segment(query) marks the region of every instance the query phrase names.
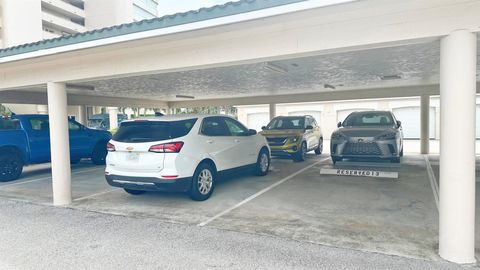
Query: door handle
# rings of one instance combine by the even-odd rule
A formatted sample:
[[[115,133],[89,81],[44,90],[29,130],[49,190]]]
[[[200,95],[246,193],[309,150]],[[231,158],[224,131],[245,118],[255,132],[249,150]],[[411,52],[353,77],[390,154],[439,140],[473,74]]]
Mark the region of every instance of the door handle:
[[[214,140],[208,139],[206,142],[210,144],[211,144],[215,141]]]

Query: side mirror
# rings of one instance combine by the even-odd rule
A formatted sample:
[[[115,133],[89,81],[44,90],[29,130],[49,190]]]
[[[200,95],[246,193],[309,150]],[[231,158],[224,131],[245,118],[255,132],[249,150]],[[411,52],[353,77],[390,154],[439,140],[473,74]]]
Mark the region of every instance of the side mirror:
[[[266,126],[262,126],[261,128],[262,130],[266,130],[268,128]]]
[[[311,125],[307,125],[306,128],[306,130],[312,130],[315,128]]]
[[[248,136],[252,136],[257,134],[257,131],[253,129],[249,129],[246,134]]]
[[[342,122],[338,122],[337,126],[338,128],[342,127]]]
[[[402,125],[402,122],[398,120],[397,120],[396,124],[397,122],[397,126],[399,129]]]

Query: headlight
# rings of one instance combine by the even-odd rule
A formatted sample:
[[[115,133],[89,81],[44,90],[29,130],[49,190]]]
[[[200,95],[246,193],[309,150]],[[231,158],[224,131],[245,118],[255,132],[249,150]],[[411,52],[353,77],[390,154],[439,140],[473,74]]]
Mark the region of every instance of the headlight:
[[[347,137],[342,134],[343,133],[338,132],[337,133],[333,133],[331,136],[332,141],[333,140],[337,140],[346,138]]]
[[[376,137],[377,140],[389,140],[396,139],[396,133],[387,133]]]
[[[287,140],[291,143],[296,143],[297,142],[302,138],[298,137],[292,137]]]

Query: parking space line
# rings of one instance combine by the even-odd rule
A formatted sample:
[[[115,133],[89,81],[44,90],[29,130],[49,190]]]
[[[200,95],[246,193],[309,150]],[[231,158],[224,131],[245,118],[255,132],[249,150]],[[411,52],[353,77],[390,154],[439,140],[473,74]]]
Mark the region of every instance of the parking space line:
[[[424,155],[425,162],[426,164],[427,172],[435,200],[436,206],[438,212],[439,206],[439,189],[436,178],[433,171],[428,155]]]
[[[0,189],[4,188],[5,187],[9,187],[23,184],[35,182],[40,181],[47,180],[52,178],[52,176],[47,176],[49,177],[44,177],[36,179],[28,180],[29,181],[15,182],[10,184],[0,185]],[[79,171],[76,171],[72,172],[72,175],[89,172],[94,171],[99,169],[97,168],[93,169]]]
[[[197,224],[197,226],[201,227],[205,226],[215,220],[234,210],[258,197],[263,194],[274,188],[287,181],[294,177],[315,166],[331,158],[325,158],[310,165],[286,177],[271,185],[256,193],[252,195],[235,205],[223,211],[216,215],[201,223]]]
[[[114,191],[118,190],[120,189],[114,188],[116,189],[111,189],[101,192],[86,196],[75,199],[72,201],[79,201],[87,199],[98,196],[106,194]]]

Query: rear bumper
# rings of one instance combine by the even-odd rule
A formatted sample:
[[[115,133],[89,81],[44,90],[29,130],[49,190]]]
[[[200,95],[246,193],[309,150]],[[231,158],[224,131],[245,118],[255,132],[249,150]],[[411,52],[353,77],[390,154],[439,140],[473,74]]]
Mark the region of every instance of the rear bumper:
[[[184,192],[189,190],[191,186],[192,179],[191,177],[183,178],[172,179],[168,179],[149,177],[135,177],[115,175],[106,175],[105,177],[109,185],[116,187],[135,190],[154,191],[165,191]]]

